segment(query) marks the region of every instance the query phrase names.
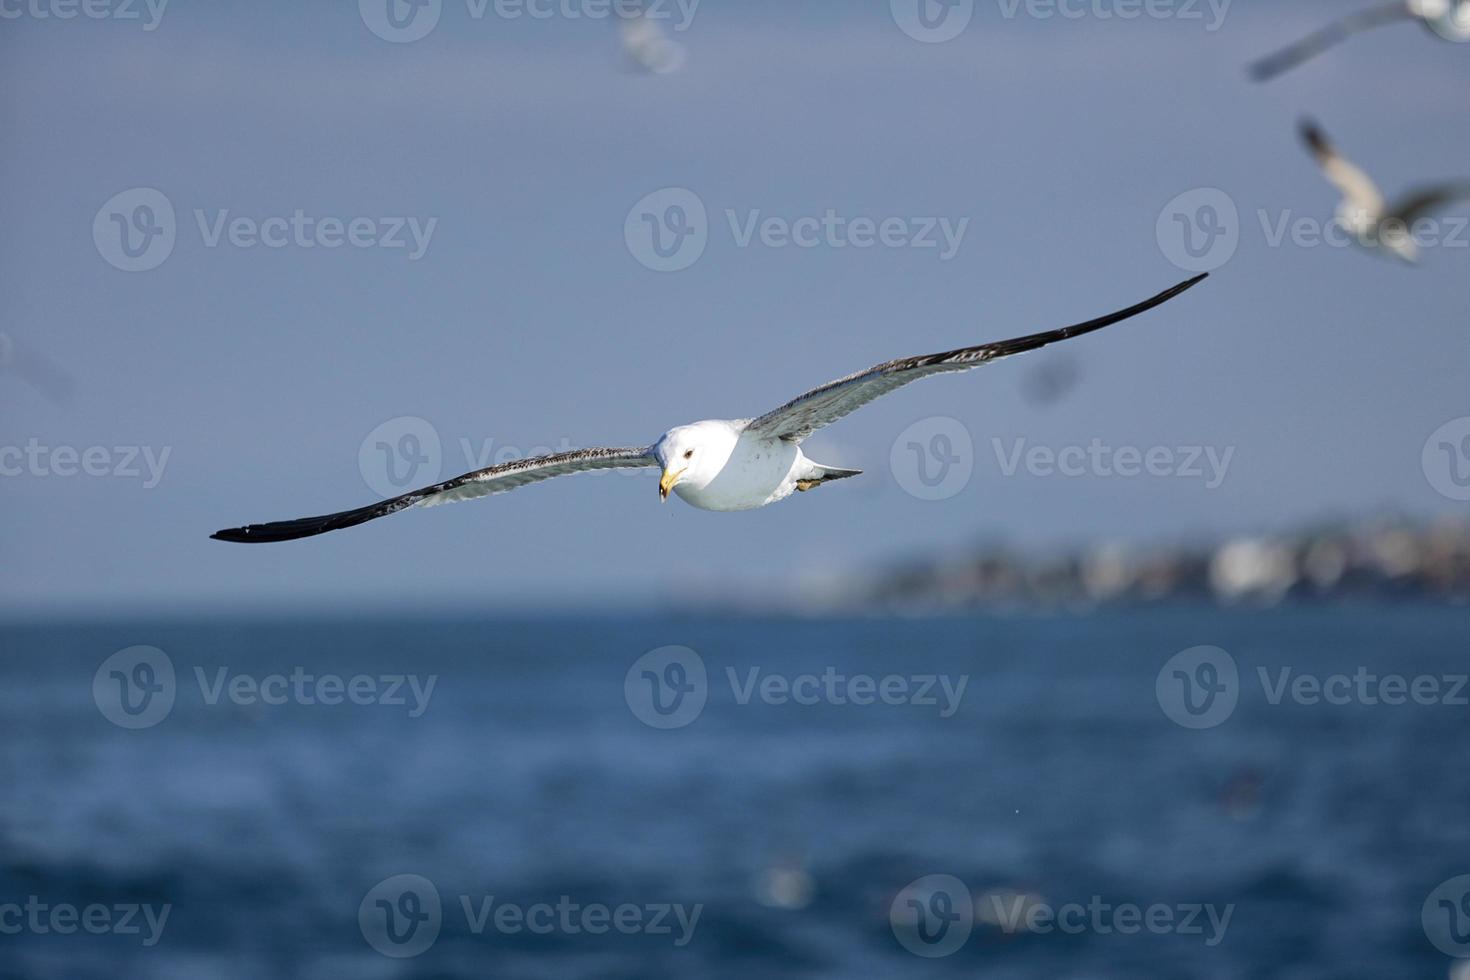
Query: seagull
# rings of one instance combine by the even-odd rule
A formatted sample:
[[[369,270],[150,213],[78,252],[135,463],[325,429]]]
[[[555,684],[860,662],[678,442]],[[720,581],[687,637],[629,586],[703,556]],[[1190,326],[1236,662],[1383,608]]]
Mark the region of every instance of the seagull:
[[[55,405],[65,406],[70,405],[76,383],[66,371],[39,351],[20,345],[6,332],[0,330],[0,379],[12,374],[30,384]]]
[[[682,67],[686,57],[684,46],[670,38],[645,4],[639,4],[637,10],[630,15],[618,15],[618,26],[623,49],[635,67],[657,74],[670,74]]]
[[[1335,22],[1291,46],[1257,62],[1249,70],[1256,81],[1267,81],[1286,72],[1355,34],[1378,26],[1405,21],[1418,21],[1443,39],[1462,42],[1470,41],[1470,0],[1397,0],[1391,3],[1360,11]]]
[[[353,510],[296,520],[251,525],[215,532],[213,539],[245,543],[293,540],[354,526],[412,507],[426,507],[487,496],[556,477],[593,470],[659,467],[659,496],[666,501],[671,491],[687,503],[702,510],[729,512],[757,509],[832,481],[858,476],[861,471],[821,464],[804,456],[800,444],[813,432],[840,419],[877,398],[910,383],[935,374],[962,371],[1097,330],[1138,315],[1167,302],[1208,277],[1204,273],[1132,306],[1096,319],[1050,331],[940,353],[895,359],[822,385],[755,419],[706,420],[670,429],[648,448],[592,448],[508,462]]]
[[[1344,198],[1337,210],[1338,221],[1365,247],[1373,250],[1384,249],[1410,263],[1418,262],[1419,247],[1410,231],[1415,222],[1430,215],[1434,211],[1463,197],[1470,197],[1470,181],[1419,188],[1390,205],[1374,182],[1365,172],[1339,155],[1319,126],[1313,120],[1304,120],[1300,127],[1301,136],[1318,162],[1326,178],[1342,192]]]

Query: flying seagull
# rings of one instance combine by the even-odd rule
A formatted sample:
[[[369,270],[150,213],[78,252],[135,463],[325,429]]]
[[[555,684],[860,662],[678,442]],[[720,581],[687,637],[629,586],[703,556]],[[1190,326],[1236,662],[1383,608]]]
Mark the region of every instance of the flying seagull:
[[[1336,21],[1293,45],[1251,65],[1251,76],[1258,81],[1266,81],[1276,77],[1314,57],[1357,33],[1379,26],[1406,21],[1418,21],[1439,36],[1452,41],[1470,41],[1470,0],[1397,0],[1387,4],[1363,10]]]
[[[1303,120],[1300,129],[1302,138],[1318,162],[1325,176],[1344,195],[1337,212],[1338,220],[1364,247],[1374,250],[1383,249],[1410,263],[1418,262],[1419,247],[1410,231],[1415,222],[1460,198],[1470,198],[1470,181],[1418,188],[1392,204],[1388,203],[1375,183],[1365,172],[1339,155],[1319,126],[1311,120]]]
[[[621,42],[625,53],[634,67],[657,74],[670,74],[682,67],[686,57],[684,46],[670,38],[647,4],[639,4],[635,12],[630,15],[620,14],[617,19]]]
[[[707,420],[671,428],[648,448],[595,448],[519,460],[465,474],[445,482],[353,510],[328,515],[221,530],[211,537],[232,542],[273,542],[306,537],[353,526],[415,506],[426,507],[495,494],[551,478],[590,470],[660,467],[659,495],[665,501],[671,491],[696,508],[714,511],[740,511],[761,507],[828,482],[858,475],[860,471],[820,464],[804,456],[799,444],[815,430],[833,423],[888,392],[930,375],[960,371],[1107,327],[1163,304],[1206,278],[1207,274],[1190,279],[1129,308],[1079,324],[999,342],[889,361],[816,388],[755,419]]]

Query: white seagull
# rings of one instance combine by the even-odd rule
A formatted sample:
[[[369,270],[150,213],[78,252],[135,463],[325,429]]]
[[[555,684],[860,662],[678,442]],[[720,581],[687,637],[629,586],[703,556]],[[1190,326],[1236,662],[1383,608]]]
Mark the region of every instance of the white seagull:
[[[1411,231],[1415,223],[1458,199],[1470,197],[1470,181],[1418,188],[1391,204],[1387,202],[1376,184],[1365,172],[1341,156],[1318,125],[1310,120],[1303,120],[1300,129],[1302,138],[1318,162],[1325,176],[1344,195],[1337,211],[1338,222],[1363,246],[1371,250],[1383,249],[1410,263],[1418,262],[1419,247]]]
[[[1267,81],[1305,62],[1357,33],[1387,24],[1409,21],[1420,22],[1441,38],[1462,42],[1470,41],[1470,0],[1396,0],[1390,3],[1360,11],[1335,22],[1303,39],[1295,44],[1255,63],[1251,68],[1252,77],[1258,81]]]
[[[709,511],[742,511],[764,506],[827,482],[854,476],[861,472],[817,463],[803,455],[799,444],[815,430],[836,421],[886,393],[930,375],[967,370],[998,359],[1098,330],[1149,310],[1173,298],[1206,278],[1207,274],[1190,279],[1132,307],[1083,323],[1005,341],[889,361],[815,388],[757,419],[706,420],[670,429],[648,448],[595,448],[519,460],[465,474],[445,482],[353,510],[328,515],[221,530],[210,537],[231,542],[271,542],[296,539],[353,526],[415,506],[426,507],[499,493],[555,477],[598,469],[659,467],[659,497],[665,501],[671,491],[693,506]]]
[[[670,37],[646,4],[640,4],[635,14],[618,16],[618,27],[623,49],[633,65],[643,70],[658,74],[669,74],[675,72],[684,64],[686,57],[684,46]]]

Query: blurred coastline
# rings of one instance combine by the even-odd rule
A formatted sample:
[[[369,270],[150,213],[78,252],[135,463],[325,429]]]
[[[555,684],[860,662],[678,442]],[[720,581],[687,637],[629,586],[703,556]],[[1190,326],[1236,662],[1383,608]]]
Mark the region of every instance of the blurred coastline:
[[[1098,606],[1181,602],[1262,607],[1291,602],[1427,601],[1462,605],[1470,603],[1470,521],[1451,519],[1426,522],[1393,514],[1354,521],[1322,522],[1292,530],[1145,547],[1103,542],[1052,554],[1016,549],[999,542],[979,545],[958,556],[909,558],[858,575],[807,579],[790,601],[801,611],[823,613],[866,611],[915,614],[1002,609],[1085,610]]]

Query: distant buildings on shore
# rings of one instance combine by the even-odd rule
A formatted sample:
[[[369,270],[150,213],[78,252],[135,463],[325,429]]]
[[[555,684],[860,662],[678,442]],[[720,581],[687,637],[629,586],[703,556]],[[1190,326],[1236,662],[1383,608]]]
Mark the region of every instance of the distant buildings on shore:
[[[853,581],[827,580],[802,591],[801,605],[808,610],[937,611],[995,607],[1056,607],[1184,601],[1265,605],[1296,601],[1421,599],[1470,604],[1470,521],[1447,521],[1429,524],[1382,518],[1361,523],[1325,525],[1290,533],[1232,537],[1214,544],[1143,548],[1106,544],[1051,557],[1029,555],[1000,547],[979,549],[958,559],[908,561]]]

